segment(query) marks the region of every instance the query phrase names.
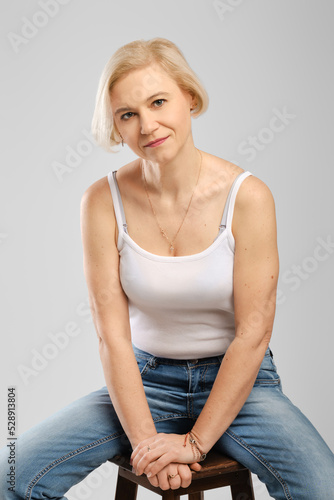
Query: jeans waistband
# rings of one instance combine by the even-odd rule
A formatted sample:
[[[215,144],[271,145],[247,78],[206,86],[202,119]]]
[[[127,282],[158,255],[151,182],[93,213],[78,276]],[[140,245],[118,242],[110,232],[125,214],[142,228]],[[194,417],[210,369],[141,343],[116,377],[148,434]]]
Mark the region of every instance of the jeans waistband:
[[[224,356],[223,354],[216,356],[203,358],[191,359],[175,359],[160,357],[144,351],[138,348],[133,344],[132,344],[134,352],[136,357],[143,359],[152,364],[159,364],[185,366],[192,364],[219,364],[221,363]]]

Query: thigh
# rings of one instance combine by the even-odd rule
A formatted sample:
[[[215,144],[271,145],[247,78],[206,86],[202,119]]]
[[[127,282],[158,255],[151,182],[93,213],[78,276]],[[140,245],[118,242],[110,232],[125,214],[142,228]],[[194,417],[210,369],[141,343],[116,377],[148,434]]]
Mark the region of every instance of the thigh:
[[[330,498],[334,489],[334,458],[333,454],[312,424],[294,404],[284,395],[279,377],[273,360],[268,349],[251,393],[238,416],[215,446],[223,452],[228,454],[250,468],[266,485],[271,496],[276,499],[285,499],[322,500],[326,498]]]
[[[99,389],[68,405],[18,437],[16,444],[16,496],[8,496],[8,498],[54,498],[61,499],[70,487],[84,479],[91,471],[98,467],[108,459],[130,449],[130,444],[119,422],[110,400],[107,387]],[[5,448],[0,450],[1,466],[1,475],[5,475],[8,471],[7,458],[8,452]],[[2,477],[0,486],[1,498],[6,498],[7,491],[6,478]]]

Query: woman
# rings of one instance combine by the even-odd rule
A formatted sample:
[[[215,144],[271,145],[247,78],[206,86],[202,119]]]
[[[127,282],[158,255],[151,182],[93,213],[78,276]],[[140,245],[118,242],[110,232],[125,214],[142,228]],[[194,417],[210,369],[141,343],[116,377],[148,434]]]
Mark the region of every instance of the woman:
[[[185,487],[191,483],[191,469],[199,470],[201,462],[213,446],[249,467],[266,485],[271,496],[277,499],[330,499],[334,488],[334,463],[333,454],[309,421],[284,395],[269,344],[273,326],[279,268],[274,200],[268,187],[252,174],[225,160],[198,150],[193,143],[191,120],[205,111],[208,102],[206,92],[176,46],[166,39],[132,42],[117,51],[106,66],[100,81],[92,129],[99,144],[109,150],[116,144],[128,145],[138,158],[91,185],[82,197],[82,236],[84,252],[84,269],[106,383],[105,387],[71,404],[21,436],[18,441],[18,481],[15,494],[9,492],[3,478],[2,498],[63,498],[67,490],[108,459],[122,453],[130,453],[136,474],[146,474],[152,484],[163,489]]]

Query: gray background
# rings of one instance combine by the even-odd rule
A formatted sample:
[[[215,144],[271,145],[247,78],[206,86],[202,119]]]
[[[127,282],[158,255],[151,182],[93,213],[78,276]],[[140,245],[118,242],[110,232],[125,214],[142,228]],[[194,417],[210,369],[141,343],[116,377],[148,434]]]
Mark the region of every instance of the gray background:
[[[316,251],[320,240],[334,240],[332,187],[333,101],[333,32],[331,24],[334,12],[332,1],[284,0],[277,2],[265,0],[216,2],[200,0],[139,1],[125,0],[121,2],[64,0],[46,14],[45,1],[21,1],[1,3],[1,49],[3,74],[1,94],[3,137],[0,193],[1,325],[2,336],[0,406],[2,443],[6,437],[6,395],[8,386],[16,385],[18,397],[18,431],[22,432],[73,400],[104,385],[96,336],[88,308],[86,283],[83,275],[79,212],[81,196],[89,185],[132,159],[133,155],[126,147],[117,154],[108,154],[90,142],[90,127],[98,81],[105,63],[118,47],[137,38],[167,37],[178,45],[207,88],[210,98],[209,110],[192,124],[197,147],[236,163],[264,181],[272,191],[276,204],[280,261],[279,295],[271,345],[286,393],[314,424],[330,446],[334,448],[332,392],[333,305],[334,257],[332,247]],[[70,500],[108,498],[115,482],[115,469],[111,465],[102,467],[68,493]],[[71,329],[71,322],[77,335],[64,334],[67,345],[57,349],[51,335]],[[270,131],[273,117],[285,109],[289,116],[279,131]],[[264,487],[255,479],[256,499],[269,499]],[[256,137],[260,147],[251,154],[244,151],[251,137]],[[60,176],[54,173],[61,163],[68,171]],[[45,357],[33,368],[35,353]],[[218,492],[211,491],[206,498],[218,498]],[[231,498],[226,488],[222,498]]]

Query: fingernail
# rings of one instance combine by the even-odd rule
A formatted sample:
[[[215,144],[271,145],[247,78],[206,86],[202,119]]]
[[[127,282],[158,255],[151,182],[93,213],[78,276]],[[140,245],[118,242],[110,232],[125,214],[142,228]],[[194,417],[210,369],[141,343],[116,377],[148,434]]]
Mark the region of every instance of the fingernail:
[[[133,465],[133,461],[130,457],[130,465],[132,466]]]
[[[152,474],[150,471],[147,475],[148,478],[152,476]]]

